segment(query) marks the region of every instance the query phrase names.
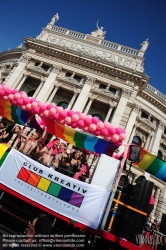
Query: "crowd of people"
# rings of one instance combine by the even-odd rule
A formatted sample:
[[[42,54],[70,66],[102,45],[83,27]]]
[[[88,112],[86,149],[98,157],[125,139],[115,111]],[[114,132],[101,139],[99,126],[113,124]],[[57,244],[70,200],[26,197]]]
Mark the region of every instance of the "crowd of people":
[[[67,148],[68,144],[57,137],[49,141],[48,142],[47,136],[48,136],[46,127],[42,133],[35,130],[32,130],[25,125],[22,127],[16,124],[12,129],[7,127],[5,122],[1,120],[0,125],[0,143],[8,144],[8,151],[13,148],[26,155],[34,159],[45,166],[50,168],[53,170],[60,172],[73,178],[81,181],[85,181],[85,179],[89,177],[89,166],[87,161],[90,154],[85,151],[79,150],[78,148],[74,147],[70,150]]]

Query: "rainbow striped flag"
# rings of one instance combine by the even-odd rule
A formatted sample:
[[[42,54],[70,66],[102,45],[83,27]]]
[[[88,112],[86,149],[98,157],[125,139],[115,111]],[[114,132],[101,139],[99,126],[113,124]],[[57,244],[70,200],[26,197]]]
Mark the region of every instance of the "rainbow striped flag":
[[[57,136],[57,137],[62,139],[79,148],[84,149],[100,154],[105,154],[109,156],[112,156],[113,152],[119,147],[116,144],[109,141],[103,140],[105,139],[98,138],[89,134],[86,134],[75,129],[70,128],[64,125],[58,123],[48,118],[45,118],[44,121],[47,127],[47,131],[52,134]]]
[[[35,114],[33,117],[32,114],[27,111],[22,110],[22,109],[17,106],[12,105],[9,101],[7,101],[2,98],[0,98],[0,116],[1,116],[6,119],[14,123],[17,123],[23,125],[26,123],[27,123],[28,119],[30,119],[29,126],[36,129],[41,130],[41,128],[38,124],[35,118]]]
[[[157,157],[153,155],[143,148],[141,148],[140,156],[141,160],[137,163],[132,164],[143,170],[154,176],[159,179],[165,182],[166,182],[166,162]]]
[[[8,154],[9,153],[5,151],[8,149],[8,146],[5,144],[0,143],[0,168],[1,166]]]

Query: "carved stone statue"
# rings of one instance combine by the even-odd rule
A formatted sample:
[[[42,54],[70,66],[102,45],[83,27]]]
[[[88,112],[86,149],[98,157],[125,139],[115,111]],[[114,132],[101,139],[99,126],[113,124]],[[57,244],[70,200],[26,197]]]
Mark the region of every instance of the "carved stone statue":
[[[54,15],[50,23],[50,24],[55,25],[53,24],[59,20],[59,16],[57,12],[56,15]]]
[[[147,41],[145,41],[140,45],[142,46],[140,50],[141,51],[145,52],[147,49],[149,45],[148,39],[145,40]]]
[[[91,33],[92,36],[99,38],[104,39],[104,35],[106,34],[106,31],[103,31],[104,27],[100,27],[99,29],[98,22],[100,21],[97,21],[96,27],[97,25],[97,30],[96,30],[92,32]]]

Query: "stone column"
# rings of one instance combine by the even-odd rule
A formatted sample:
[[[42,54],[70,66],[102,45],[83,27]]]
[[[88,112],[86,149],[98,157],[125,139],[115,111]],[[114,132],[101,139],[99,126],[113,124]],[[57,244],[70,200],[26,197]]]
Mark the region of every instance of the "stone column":
[[[128,122],[125,129],[126,131],[126,137],[125,141],[128,142],[128,141],[131,136],[132,131],[137,117],[140,112],[140,108],[139,107],[135,105],[132,111],[128,120]]]
[[[47,99],[51,92],[52,91],[52,87],[56,78],[59,73],[59,72],[61,69],[61,67],[54,65],[54,66],[52,70],[45,83],[44,83],[42,88],[40,92],[39,93],[36,98],[38,99],[36,100],[43,101],[47,100]]]
[[[51,92],[52,92],[50,96],[51,97],[49,97],[47,102],[50,103],[51,103],[56,93],[61,85],[59,84],[60,85],[56,84],[52,89]]]
[[[20,59],[20,61],[18,65],[11,75],[10,76],[6,83],[7,83],[8,86],[11,87],[15,88],[20,81],[23,75],[23,74],[26,64],[28,64],[28,62],[29,62],[31,58],[25,55],[22,55]]]
[[[130,135],[128,143],[131,144],[132,141],[136,131],[137,126],[135,125],[137,124],[135,124],[132,131],[131,135]]]
[[[108,111],[105,119],[104,122],[108,122],[110,118],[110,116],[114,107],[116,107],[114,106],[116,105],[111,103],[113,102],[109,103],[110,107]]]
[[[152,146],[151,151],[152,154],[157,155],[158,153],[160,143],[161,139],[161,135],[162,135],[164,127],[164,124],[161,122],[160,122],[154,138]]]
[[[36,98],[41,89],[42,88],[45,81],[45,79],[41,78],[41,82],[35,92],[33,96],[35,98]]]
[[[71,109],[74,102],[79,92],[79,90],[78,89],[74,89],[74,94],[67,108],[70,109]]]
[[[28,76],[28,74],[24,74],[24,75],[22,79],[18,85],[17,85],[16,89],[18,90],[22,89],[21,88]]]
[[[97,98],[97,95],[90,95],[89,97],[89,101],[84,112],[86,114],[87,114],[90,108],[92,103],[94,100],[95,99]]]
[[[115,113],[111,122],[113,125],[118,126],[119,126],[121,120],[125,110],[128,99],[129,101],[130,96],[130,92],[126,89],[122,89],[122,92],[121,97],[117,106],[116,109]]]
[[[78,111],[82,112],[86,103],[88,99],[88,95],[90,92],[91,88],[94,83],[96,79],[88,77],[87,78],[83,87],[77,99],[77,100],[74,105],[73,108],[74,111]]]
[[[145,149],[148,149],[150,141],[150,138],[151,136],[149,132],[146,142],[145,147]]]

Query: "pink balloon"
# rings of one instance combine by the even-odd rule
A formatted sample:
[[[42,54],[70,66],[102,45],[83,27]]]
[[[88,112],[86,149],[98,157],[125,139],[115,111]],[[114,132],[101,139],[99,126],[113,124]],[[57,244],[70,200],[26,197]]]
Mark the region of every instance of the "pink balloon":
[[[2,88],[0,91],[0,95],[3,96],[5,95],[5,92]]]
[[[118,134],[118,136],[121,132],[121,128],[116,128],[116,134]]]
[[[83,113],[81,113],[79,117],[82,121],[83,120],[86,119],[86,115]]]
[[[18,93],[18,90],[17,89],[13,89],[12,92],[12,94],[14,94]]]
[[[121,133],[119,136],[120,140],[125,140],[126,138],[126,134],[125,133]]]
[[[41,111],[39,107],[36,107],[35,106],[34,111],[36,114],[40,114],[40,110]]]
[[[111,128],[111,124],[108,122],[104,122],[104,127],[108,129],[109,128]]]
[[[23,98],[23,102],[26,104],[30,103],[29,102],[29,98],[27,97],[25,98]]]
[[[56,107],[52,104],[48,104],[47,107],[47,109],[50,109]]]
[[[52,107],[52,109],[51,107],[49,111],[50,115],[54,115],[56,113],[56,109]],[[47,107],[48,107],[48,106],[47,105]]]
[[[105,136],[104,139],[110,141],[111,141],[111,136]]]
[[[79,120],[77,123],[78,128],[83,128],[84,126],[84,121],[83,120]]]
[[[77,114],[79,117],[81,113],[78,111],[76,111],[75,114]]]
[[[22,99],[29,97],[26,95],[28,94],[23,93],[22,92],[22,96],[21,94]]]
[[[28,110],[31,110],[32,108],[31,104],[29,102],[26,106]]]
[[[67,112],[66,111],[62,111],[60,114],[59,112],[60,118],[64,120],[67,116]]]
[[[89,131],[94,132],[96,129],[96,125],[94,124],[90,124],[89,127]]]
[[[59,113],[55,113],[53,116],[55,120],[59,120]]]
[[[99,119],[96,117],[92,117],[92,121],[95,125],[96,124],[99,122]]]
[[[13,100],[14,99],[14,95],[13,94],[9,94],[8,98],[10,99],[8,100]]]
[[[43,106],[44,105],[45,105],[43,102],[39,101],[38,104],[39,107]]]
[[[108,134],[112,136],[113,135],[116,133],[116,129],[112,127],[110,128],[108,128]]]
[[[100,120],[97,124],[97,127],[99,130],[104,128],[104,123],[101,121]]]
[[[44,116],[47,117],[49,116],[49,110],[45,110],[43,113]]]
[[[95,130],[93,134],[97,136],[99,136],[101,132],[99,131],[101,130],[96,130],[96,132]]]
[[[21,95],[19,93],[15,93],[17,94],[14,94],[14,99],[16,100],[21,98]]]
[[[58,106],[56,109],[57,112],[59,113],[63,111],[63,108]]]
[[[79,116],[77,114],[73,114],[71,118],[73,122],[77,122],[79,120]]]
[[[4,90],[6,90],[10,88],[8,86],[4,84],[3,86],[2,86]]]
[[[73,110],[69,110],[67,113],[67,114],[70,118],[74,113],[74,111]]]
[[[85,122],[85,126],[89,126],[92,122],[93,121],[89,118],[87,118],[83,121]]]
[[[70,124],[71,122],[71,117],[66,117],[64,121],[65,121],[66,124]]]
[[[123,129],[121,129],[121,133],[127,134],[125,133],[127,132]]]
[[[104,128],[102,129],[101,130],[101,135],[106,136],[108,135],[108,129]]]
[[[84,127],[83,130],[84,132],[88,132],[89,130],[89,128],[88,127]]]
[[[8,95],[12,93],[12,90],[8,88],[8,89],[5,90],[6,94]]]
[[[45,111],[46,109],[46,105],[41,105],[40,107],[41,111]]]
[[[115,134],[112,136],[112,141],[115,142],[117,142],[119,139],[119,135]]]
[[[77,127],[77,123],[76,122],[72,122],[70,126],[73,128],[76,128]]]
[[[21,108],[22,110],[26,110],[27,109],[26,106],[23,105]]]
[[[3,96],[3,98],[4,100],[8,100],[9,99],[8,96]]]
[[[23,105],[23,100],[22,99],[18,99],[17,101],[18,105]]]
[[[13,105],[17,105],[17,101],[16,100],[12,100],[11,102]]]
[[[91,115],[87,115],[86,118],[92,119],[92,116]]]
[[[0,91],[2,88],[2,84],[0,84]]]
[[[34,108],[38,107],[38,103],[36,102],[32,102],[32,107]]]
[[[30,98],[30,103],[36,102],[38,101],[34,98],[32,97],[28,97]]]

